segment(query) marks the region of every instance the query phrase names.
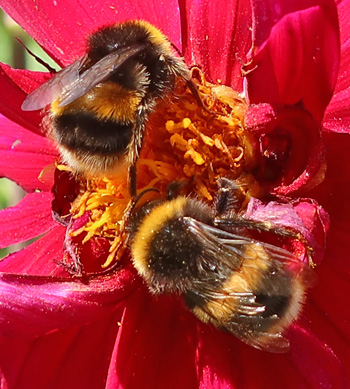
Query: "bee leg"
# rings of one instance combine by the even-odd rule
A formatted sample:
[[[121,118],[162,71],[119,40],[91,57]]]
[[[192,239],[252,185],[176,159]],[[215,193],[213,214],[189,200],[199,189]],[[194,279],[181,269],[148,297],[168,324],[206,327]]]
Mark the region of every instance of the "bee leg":
[[[213,111],[210,110],[204,103],[196,86],[194,82],[191,79],[187,81],[187,85],[191,92],[194,97],[201,108],[203,109],[208,113],[213,116],[217,116],[217,113]]]
[[[59,265],[65,268],[66,271],[73,277],[78,278],[82,277],[84,272],[82,263],[81,263],[79,259],[75,259],[74,261],[73,259],[73,263],[69,264],[65,262],[62,260],[55,260],[54,262]]]
[[[308,260],[309,265],[312,269],[317,265],[313,261],[313,255],[314,249],[310,245],[306,238],[299,232],[287,227],[280,227],[268,222],[257,222],[251,221],[254,223],[259,223],[258,228],[262,231],[270,232],[283,237],[295,239],[300,241],[304,246]]]
[[[195,84],[191,78],[188,79],[186,79],[186,83],[191,92],[199,105],[201,107],[207,112],[214,116],[217,114],[206,107]],[[175,44],[171,43],[171,45],[175,51],[179,54],[180,57],[183,57],[183,53],[180,50]],[[192,69],[195,68],[199,70],[200,71],[199,67],[195,65],[191,69],[191,75],[192,73]]]
[[[308,259],[309,265],[312,268],[316,267],[313,261],[313,249],[309,243],[303,235],[299,232],[287,227],[281,227],[270,222],[263,222],[251,220],[237,216],[229,219],[220,219],[218,218],[214,220],[214,224],[219,227],[221,226],[246,228],[251,230],[255,230],[261,232],[268,232],[283,237],[295,239],[300,241],[304,245]]]
[[[216,212],[216,215],[223,217],[228,216],[229,218],[232,213],[236,214],[240,211],[243,204],[246,200],[246,195],[243,188],[235,181],[223,177],[217,180],[218,188],[217,194],[214,200],[214,208]]]
[[[131,198],[133,198],[136,196],[137,192],[137,175],[136,166],[137,165],[133,164],[129,167],[128,173],[129,177],[128,175],[129,189]]]

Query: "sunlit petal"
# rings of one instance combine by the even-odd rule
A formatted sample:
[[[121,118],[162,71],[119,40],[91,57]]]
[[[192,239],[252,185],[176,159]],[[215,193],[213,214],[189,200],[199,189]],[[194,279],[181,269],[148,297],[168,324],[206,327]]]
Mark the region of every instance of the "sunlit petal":
[[[57,153],[51,142],[42,136],[37,135],[13,122],[3,116],[0,116],[0,175],[8,178],[14,181],[24,189],[29,192],[40,190],[49,191],[53,183],[53,168],[50,174],[48,171],[48,166],[53,165],[57,157]]]

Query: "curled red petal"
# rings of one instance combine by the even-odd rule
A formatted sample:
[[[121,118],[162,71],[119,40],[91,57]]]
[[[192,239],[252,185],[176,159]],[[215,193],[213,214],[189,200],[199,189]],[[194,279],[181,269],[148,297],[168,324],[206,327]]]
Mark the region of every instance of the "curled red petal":
[[[49,191],[53,183],[53,171],[49,174],[45,174],[45,170],[54,163],[57,157],[57,153],[54,147],[50,141],[44,137],[35,134],[25,129],[19,125],[0,115],[0,176],[6,177],[14,181],[28,192],[38,190]]]
[[[54,183],[52,187],[52,191],[54,198],[52,202],[52,210],[54,219],[58,221],[63,225],[67,226],[71,219],[70,209],[73,202],[79,194],[79,185],[77,181],[75,176],[70,172],[62,170],[55,168],[54,173]]]
[[[328,215],[319,204],[314,201],[307,199],[299,199],[289,203],[284,203],[272,201],[264,205],[260,200],[252,198],[249,202],[244,216],[250,219],[259,221],[270,222],[274,225],[284,228],[288,228],[299,233],[305,238],[309,245],[313,250],[313,260],[317,265],[323,260],[326,236],[329,226],[329,219]]]
[[[86,324],[100,319],[115,310],[117,305],[131,293],[139,280],[132,268],[118,270],[112,276],[91,280],[88,284],[69,279],[65,281],[60,278],[48,277],[40,277],[0,273],[0,321],[1,333],[11,337],[32,337],[44,334],[54,330],[69,328],[73,326]]]
[[[278,106],[274,107],[268,104],[250,105],[245,118],[245,127],[256,137],[260,153],[258,166],[255,173],[258,179],[270,192],[281,195],[300,192],[318,185],[323,180],[325,172],[325,150],[318,125],[308,111],[299,106]]]
[[[52,219],[51,210],[52,193],[35,193],[27,194],[19,204],[13,207],[0,211],[0,249],[16,243],[25,241],[36,237],[46,232],[55,226],[56,222]]]
[[[251,45],[251,33],[250,28],[252,24],[251,15],[251,8],[249,0],[232,0],[224,2],[220,0],[205,0],[199,2],[195,0],[180,0],[181,19],[182,23],[183,51],[186,60],[189,65],[199,65],[214,83],[220,80],[226,85],[229,85],[242,92],[242,80],[240,71],[242,62],[246,60],[245,56]]]
[[[339,30],[336,6],[333,1],[327,0],[320,1],[316,0],[286,2],[282,0],[262,2],[253,0],[254,19],[253,42],[253,49],[251,53],[251,61],[245,66],[248,98],[251,104],[266,102],[272,104],[281,104],[292,105],[302,102],[303,106],[313,115],[316,121],[321,122],[324,112],[332,96],[336,81],[340,56]]]
[[[350,61],[350,1],[339,1],[338,8],[341,44],[341,57],[339,73],[333,97],[325,113],[323,124],[326,130],[342,133],[350,133],[350,113],[349,109],[350,87],[350,79],[349,75]]]
[[[323,259],[325,252],[327,236],[330,226],[330,221],[328,213],[315,201],[310,199],[297,199],[292,202],[293,208],[296,213],[301,219],[303,224],[308,232],[307,239],[313,249],[313,259],[316,265]]]
[[[72,236],[71,233],[85,224],[89,219],[89,213],[87,212],[80,218],[74,219],[67,225],[67,233],[65,239],[65,248],[69,256],[66,260],[67,265],[71,266],[73,271],[84,271],[84,273],[98,273],[104,270],[103,265],[107,260],[111,243],[106,237],[91,237],[87,242],[82,242],[88,233],[81,233],[77,236]]]
[[[166,1],[167,0],[147,2],[127,0],[113,1],[107,3],[103,0],[87,0],[83,2],[76,0],[60,0],[49,1],[43,0],[22,2],[18,0],[2,0],[1,7],[7,13],[20,25],[55,59],[61,64],[66,65],[71,63],[76,59],[84,54],[86,37],[92,32],[105,25],[116,23],[129,19],[140,19],[147,20],[161,29],[177,47],[181,47],[180,22],[178,3],[174,0]]]

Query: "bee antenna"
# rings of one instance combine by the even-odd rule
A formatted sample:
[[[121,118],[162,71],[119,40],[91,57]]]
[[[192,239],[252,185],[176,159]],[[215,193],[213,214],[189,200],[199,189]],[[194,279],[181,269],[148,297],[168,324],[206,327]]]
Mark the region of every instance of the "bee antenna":
[[[20,39],[16,37],[17,42],[23,46],[24,48],[28,53],[30,55],[41,65],[43,66],[52,74],[56,73],[58,72],[47,63],[31,51]]]
[[[183,54],[179,48],[172,42],[170,42],[170,43],[174,50],[178,53],[180,57],[183,57]]]
[[[159,190],[155,188],[147,188],[141,192],[135,197],[131,206],[129,210],[128,209],[128,214],[130,215],[139,201],[146,193],[151,192],[158,192],[159,194]]]

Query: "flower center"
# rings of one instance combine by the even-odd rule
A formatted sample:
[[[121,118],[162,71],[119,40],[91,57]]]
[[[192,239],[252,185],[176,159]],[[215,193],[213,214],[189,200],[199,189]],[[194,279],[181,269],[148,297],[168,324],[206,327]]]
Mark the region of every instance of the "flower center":
[[[192,68],[192,81],[198,93],[197,97],[181,79],[177,84],[173,95],[157,103],[157,109],[152,113],[147,122],[142,148],[137,164],[137,175],[138,191],[141,192],[149,188],[155,188],[159,193],[151,192],[144,197],[151,198],[157,196],[165,199],[169,184],[180,181],[182,190],[187,194],[194,193],[200,199],[211,203],[217,190],[217,178],[222,177],[239,180],[247,185],[247,195],[256,196],[260,188],[251,174],[257,160],[255,146],[252,135],[244,129],[243,123],[247,105],[245,101],[237,92],[226,86],[209,83],[198,68]],[[75,223],[70,229],[70,237],[79,239],[79,246],[103,238],[109,242],[108,253],[99,265],[106,269],[117,260],[123,252],[122,248],[126,239],[125,228],[126,218],[132,202],[130,197],[126,171],[112,177],[96,178],[79,182],[81,192],[72,204],[70,213],[75,221],[84,218],[84,223]],[[85,258],[79,258],[83,266]]]
[[[209,83],[199,69],[195,68],[192,71],[192,79],[198,91],[201,102],[200,105],[190,90],[183,84],[178,85],[175,94],[176,98],[170,102],[166,100],[159,105],[159,109],[150,117],[148,130],[142,151],[138,162],[139,180],[141,187],[156,186],[163,193],[170,182],[184,180],[188,183],[189,192],[196,193],[198,197],[211,201],[217,189],[216,183],[217,177],[228,176],[233,179],[237,179],[252,162],[253,158],[253,152],[249,134],[245,131],[242,123],[246,109],[246,103],[235,91],[228,87]]]

